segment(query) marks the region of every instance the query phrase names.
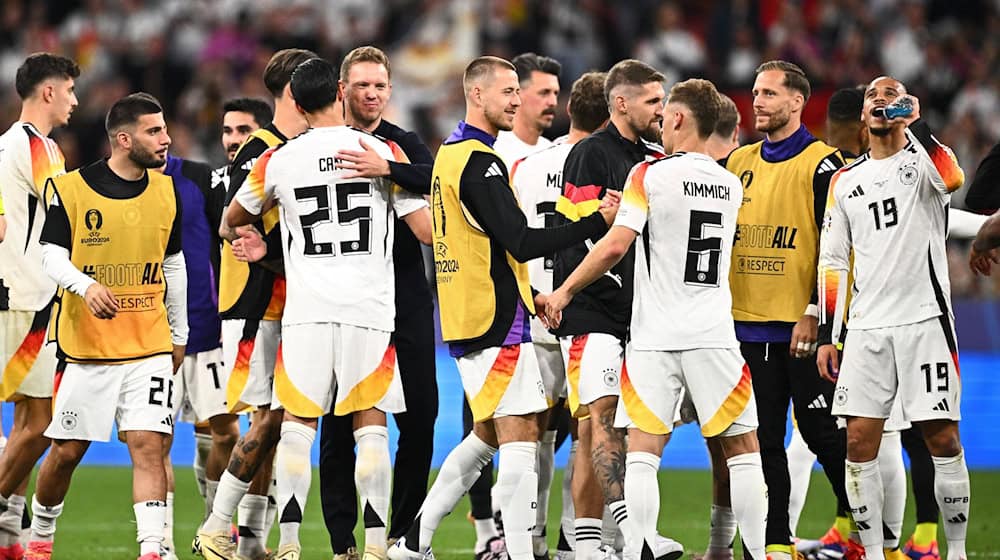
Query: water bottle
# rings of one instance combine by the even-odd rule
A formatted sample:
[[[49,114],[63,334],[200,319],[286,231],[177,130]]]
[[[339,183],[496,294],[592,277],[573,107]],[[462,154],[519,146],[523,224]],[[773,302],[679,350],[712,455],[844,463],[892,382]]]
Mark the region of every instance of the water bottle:
[[[873,116],[883,118],[890,120],[900,117],[906,117],[912,114],[914,108],[912,99],[908,96],[904,96],[883,108],[881,107],[875,108],[872,112]]]

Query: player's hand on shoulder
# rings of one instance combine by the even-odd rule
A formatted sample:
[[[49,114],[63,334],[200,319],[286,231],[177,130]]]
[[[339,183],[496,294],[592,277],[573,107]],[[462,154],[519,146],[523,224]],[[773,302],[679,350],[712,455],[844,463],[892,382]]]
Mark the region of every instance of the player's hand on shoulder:
[[[258,262],[266,256],[268,251],[267,244],[256,228],[249,226],[240,226],[236,231],[238,238],[232,242],[232,248],[234,257],[238,260],[244,262]]]
[[[361,177],[372,178],[388,176],[390,172],[388,161],[384,158],[369,144],[359,137],[360,150],[339,150],[336,154],[336,158],[341,161],[337,165],[342,169],[350,171],[344,175],[345,179],[357,178]]]
[[[118,308],[118,303],[112,291],[104,285],[96,282],[89,286],[84,295],[84,298],[92,314],[99,319],[112,319],[117,314]]]
[[[977,251],[974,243],[970,255],[969,265],[972,272],[986,276],[991,276],[991,268],[993,264],[1000,264],[1000,256],[997,249],[990,249],[986,251]]]
[[[818,370],[821,377],[831,382],[835,383],[839,374],[839,352],[834,344],[824,344],[818,348],[816,357]]]
[[[804,314],[793,328],[791,340],[789,346],[789,352],[791,356],[798,358],[804,358],[813,354],[816,350],[816,343],[818,336],[818,318],[808,314]]]
[[[610,227],[613,223],[619,209],[621,200],[621,192],[607,188],[605,195],[602,199],[599,207],[599,211],[605,219],[606,224]]]

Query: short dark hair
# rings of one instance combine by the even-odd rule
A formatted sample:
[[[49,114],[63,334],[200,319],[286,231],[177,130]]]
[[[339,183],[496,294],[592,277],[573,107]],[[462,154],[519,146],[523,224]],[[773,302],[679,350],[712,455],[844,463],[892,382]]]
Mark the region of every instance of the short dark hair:
[[[650,65],[634,59],[626,59],[617,63],[608,71],[604,87],[605,100],[610,104],[612,91],[621,85],[640,86],[653,82],[661,82],[665,81],[665,76]]]
[[[763,72],[775,70],[782,71],[784,75],[783,85],[787,88],[797,91],[803,95],[805,102],[809,99],[811,92],[810,84],[803,70],[798,66],[790,62],[779,60],[773,60],[762,63],[756,70],[757,75]]]
[[[517,71],[512,63],[502,58],[491,56],[480,56],[469,63],[464,72],[463,77],[463,89],[468,92],[471,82],[480,80],[493,73],[499,68]]]
[[[320,58],[313,58],[298,65],[292,74],[290,82],[291,91],[297,105],[304,111],[308,113],[314,113],[332,104],[337,100],[338,90],[337,68],[330,61]]]
[[[271,122],[273,118],[273,111],[270,105],[262,99],[245,97],[243,98],[234,98],[225,101],[222,108],[224,114],[230,112],[242,112],[252,115],[257,125],[261,127],[265,126]]]
[[[137,92],[123,97],[114,103],[106,116],[105,127],[109,136],[113,135],[123,127],[136,124],[142,115],[163,113],[162,104],[153,96],[144,92]]]
[[[530,81],[532,72],[537,71],[542,73],[554,75],[558,78],[561,72],[561,64],[556,60],[550,57],[542,56],[532,52],[528,52],[516,56],[511,61],[518,75],[520,84]]]
[[[16,71],[15,88],[17,93],[22,100],[29,98],[34,92],[35,88],[44,81],[50,78],[57,78],[70,79],[77,78],[80,74],[80,68],[72,59],[58,55],[45,52],[30,54]]]
[[[603,72],[589,72],[584,74],[573,83],[570,93],[569,106],[569,112],[572,127],[587,132],[592,132],[598,129],[609,117],[608,104],[604,97],[604,84],[607,74]]]
[[[668,103],[680,103],[689,108],[695,119],[698,136],[703,140],[708,138],[714,131],[719,115],[721,103],[717,89],[712,82],[702,79],[689,79],[673,85],[669,93]]]
[[[346,83],[348,80],[349,72],[352,66],[359,63],[368,62],[383,65],[387,71],[387,75],[391,80],[391,68],[388,57],[381,49],[373,46],[363,46],[351,50],[344,58],[340,67],[340,80]]]
[[[281,96],[285,86],[290,83],[292,72],[304,61],[319,57],[312,50],[297,49],[284,49],[275,53],[266,65],[263,75],[264,85],[272,95],[276,98]]]
[[[738,109],[733,100],[727,95],[719,92],[720,103],[720,108],[718,118],[713,133],[724,138],[728,138],[732,136],[737,126],[739,119]]]
[[[843,88],[838,90],[830,97],[827,107],[827,116],[831,121],[840,122],[859,122],[864,101],[864,95],[861,89],[856,87],[852,88]]]

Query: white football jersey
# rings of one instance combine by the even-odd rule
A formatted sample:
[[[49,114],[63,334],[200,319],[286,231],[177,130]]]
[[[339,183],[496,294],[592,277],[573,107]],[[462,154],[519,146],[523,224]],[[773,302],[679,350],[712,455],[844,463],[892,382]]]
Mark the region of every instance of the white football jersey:
[[[908,145],[891,157],[876,160],[865,154],[838,172],[831,181],[822,235],[819,262],[820,292],[824,298],[825,323],[832,322],[835,330],[841,327],[846,289],[841,283],[845,281],[851,250],[855,253],[853,295],[846,322],[851,329],[872,329],[910,324],[945,314],[951,315],[950,288],[946,244],[949,191],[947,186],[961,173],[948,150],[934,141],[933,156],[907,128]]]
[[[562,191],[562,179],[564,163],[573,145],[565,143],[557,143],[516,161],[512,167],[510,177],[522,209],[525,214],[528,227],[535,228],[553,227],[556,203]],[[544,294],[553,291],[553,275],[554,255],[547,255],[527,262],[531,286]],[[536,316],[532,320],[531,329],[532,341],[556,345],[557,339],[544,326]]]
[[[54,141],[43,135],[30,123],[16,122],[0,138],[0,187],[7,224],[5,239],[0,245],[0,279],[9,291],[9,309],[23,311],[40,311],[51,301],[56,291],[56,283],[42,270],[40,237],[47,205],[46,183],[48,178],[65,173],[64,156]]]
[[[261,155],[236,195],[236,200],[251,213],[259,214],[268,201],[275,200],[279,206],[287,290],[283,324],[321,323],[333,322],[388,331],[394,330],[394,280],[392,254],[395,215],[404,216],[428,205],[422,197],[402,190],[387,178],[369,179],[342,179],[349,172],[338,167],[334,154],[341,149],[357,150],[361,139],[387,160],[406,160],[398,147],[362,131],[345,126],[312,129]]]
[[[493,147],[507,166],[509,170],[517,160],[544,149],[552,145],[553,142],[542,136],[538,137],[538,142],[534,145],[527,144],[517,137],[513,131],[500,131],[495,142]]]
[[[732,315],[732,297],[729,285],[729,269],[738,213],[743,197],[743,188],[738,178],[705,154],[679,152],[660,160],[636,164],[628,177],[614,225],[626,227],[638,233],[634,279],[634,293],[630,334],[632,344],[637,350],[660,351],[738,347]]]

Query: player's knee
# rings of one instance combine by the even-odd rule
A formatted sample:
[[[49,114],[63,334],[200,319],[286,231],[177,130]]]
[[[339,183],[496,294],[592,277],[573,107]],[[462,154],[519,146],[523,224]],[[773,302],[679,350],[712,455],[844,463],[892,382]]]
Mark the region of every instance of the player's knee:
[[[213,445],[219,447],[230,450],[235,446],[237,441],[238,441],[239,435],[238,431],[227,431],[219,433],[213,431],[211,435]]]
[[[57,470],[74,469],[82,459],[86,450],[86,446],[77,445],[78,442],[59,442],[53,445],[49,452],[49,456]]]
[[[860,430],[848,430],[847,435],[847,458],[852,461],[861,462],[873,460],[877,455],[879,439],[870,437],[868,434]]]
[[[937,457],[953,457],[958,455],[962,449],[958,430],[957,423],[951,423],[942,427],[935,426],[936,429],[924,429],[924,436],[927,447],[931,455]]]

